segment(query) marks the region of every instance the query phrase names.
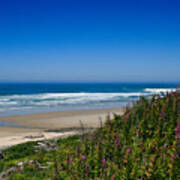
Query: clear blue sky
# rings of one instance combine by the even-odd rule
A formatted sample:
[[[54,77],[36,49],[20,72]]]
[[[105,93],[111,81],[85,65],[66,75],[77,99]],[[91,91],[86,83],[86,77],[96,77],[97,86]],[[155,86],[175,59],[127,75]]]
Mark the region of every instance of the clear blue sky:
[[[0,0],[0,82],[15,81],[44,81],[72,82],[101,81],[132,81],[180,81],[180,1],[176,0],[104,0],[70,0]]]

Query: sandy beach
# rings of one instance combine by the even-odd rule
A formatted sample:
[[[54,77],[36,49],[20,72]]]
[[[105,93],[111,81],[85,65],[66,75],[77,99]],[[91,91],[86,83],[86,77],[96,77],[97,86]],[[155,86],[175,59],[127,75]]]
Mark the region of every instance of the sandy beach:
[[[0,126],[0,149],[8,147],[14,145],[29,141],[36,141],[40,140],[66,136],[78,133],[82,127],[82,123],[85,129],[94,129],[100,127],[101,123],[100,122],[104,123],[108,114],[112,117],[114,113],[117,114],[123,114],[123,108],[112,108],[114,109],[92,110],[73,111],[55,112],[32,114],[23,115],[9,116],[0,117],[0,123],[7,126]]]

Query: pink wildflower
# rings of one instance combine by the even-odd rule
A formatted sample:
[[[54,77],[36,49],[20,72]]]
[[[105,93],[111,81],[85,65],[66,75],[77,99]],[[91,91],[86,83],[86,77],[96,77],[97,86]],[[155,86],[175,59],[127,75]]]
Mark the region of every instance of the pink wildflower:
[[[172,156],[173,159],[175,159],[179,157],[178,153],[176,151]]]
[[[124,115],[122,118],[123,123],[124,122],[126,121],[126,117]]]
[[[111,178],[111,180],[114,180],[115,176],[114,178],[114,174]]]
[[[120,137],[117,137],[115,141],[117,147],[118,146],[120,145]]]
[[[130,115],[129,116],[129,112],[126,116],[127,119],[129,119]]]
[[[102,140],[101,139],[101,135],[99,136],[98,137],[98,141]]]
[[[104,165],[106,161],[106,159],[104,157],[102,160],[102,165]]]
[[[126,104],[126,110],[129,111],[130,109],[129,103],[127,106]]]
[[[72,164],[73,162],[72,156],[69,160],[69,163]]]
[[[122,121],[124,122],[128,119],[129,119],[130,116],[128,112],[124,117],[123,115]]]
[[[129,148],[126,150],[126,154],[129,154],[131,151],[131,149]]]
[[[85,160],[86,158],[87,157],[83,155],[82,154],[81,159]]]
[[[176,133],[180,133],[180,124],[179,122],[176,129]]]
[[[162,111],[160,114],[160,115],[163,119],[165,115],[165,111]]]

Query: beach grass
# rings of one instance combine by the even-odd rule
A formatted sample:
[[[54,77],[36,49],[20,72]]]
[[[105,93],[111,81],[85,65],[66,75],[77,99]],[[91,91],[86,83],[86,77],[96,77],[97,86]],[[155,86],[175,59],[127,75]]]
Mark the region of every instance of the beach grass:
[[[15,146],[3,151],[4,155],[4,158],[0,160],[0,171],[4,172],[11,167],[18,167],[18,163],[22,162],[22,166],[8,176],[8,179],[16,180],[23,179],[31,179],[35,180],[42,179],[56,179],[54,180],[63,179],[71,180],[74,179],[103,179],[107,180],[132,179],[156,179],[160,180],[169,179],[180,179],[180,173],[179,168],[180,160],[179,156],[180,150],[180,93],[177,91],[161,95],[155,95],[151,98],[146,98],[142,97],[131,107],[127,107],[123,116],[115,115],[112,121],[108,115],[105,125],[94,132],[81,135],[77,135],[55,141],[50,141],[49,149],[43,148],[38,148],[38,142],[31,142]]]

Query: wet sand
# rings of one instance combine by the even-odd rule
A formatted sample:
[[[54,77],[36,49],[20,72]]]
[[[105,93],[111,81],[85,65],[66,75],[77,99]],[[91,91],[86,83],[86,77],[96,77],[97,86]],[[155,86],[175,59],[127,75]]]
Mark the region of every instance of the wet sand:
[[[2,122],[8,126],[13,126],[25,128],[36,129],[55,129],[72,128],[76,128],[81,127],[80,121],[82,122],[85,127],[98,127],[100,124],[100,118],[104,122],[109,112],[112,116],[113,113],[120,114],[123,112],[122,108],[116,108],[118,109],[113,109],[93,110],[72,111],[57,112],[41,113],[34,114],[22,115],[10,116],[0,117],[0,122]]]

